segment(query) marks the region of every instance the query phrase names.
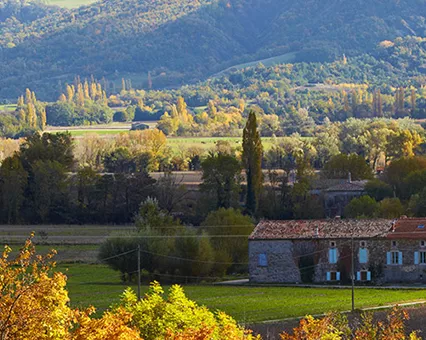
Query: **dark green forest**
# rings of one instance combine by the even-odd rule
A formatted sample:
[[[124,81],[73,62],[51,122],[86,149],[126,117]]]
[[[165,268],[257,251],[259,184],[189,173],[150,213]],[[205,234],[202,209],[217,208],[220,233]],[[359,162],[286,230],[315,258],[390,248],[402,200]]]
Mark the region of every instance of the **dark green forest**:
[[[312,0],[308,1],[296,0],[203,0],[199,1],[179,0],[159,1],[113,0],[103,1],[71,10],[53,7],[26,1],[7,0],[0,5],[0,98],[16,98],[28,87],[36,90],[42,100],[54,100],[63,90],[64,83],[71,83],[75,76],[105,78],[111,81],[109,90],[118,84],[122,77],[132,79],[136,88],[147,88],[150,84],[147,76],[150,71],[154,88],[160,88],[199,80],[236,64],[291,53],[292,61],[333,61],[345,54],[350,57],[368,53],[377,58],[376,46],[381,42],[403,36],[424,36],[426,32],[425,15],[426,1],[386,0],[372,2],[364,0]]]

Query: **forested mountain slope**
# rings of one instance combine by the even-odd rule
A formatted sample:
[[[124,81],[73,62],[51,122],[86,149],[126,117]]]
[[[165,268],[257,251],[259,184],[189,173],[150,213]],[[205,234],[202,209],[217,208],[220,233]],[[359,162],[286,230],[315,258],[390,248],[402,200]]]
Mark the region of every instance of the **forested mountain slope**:
[[[367,0],[151,0],[105,0],[73,10],[55,8],[47,10],[30,20],[20,20],[18,15],[2,19],[0,7],[0,98],[12,98],[20,94],[25,87],[35,88],[45,99],[52,99],[60,90],[58,83],[70,82],[76,75],[117,80],[124,76],[133,79],[135,87],[146,86],[147,73],[151,72],[154,87],[158,87],[201,79],[233,64],[296,51],[296,61],[319,61],[332,60],[343,52],[349,56],[372,51],[380,41],[406,35],[426,36],[426,0],[381,0],[372,2]]]

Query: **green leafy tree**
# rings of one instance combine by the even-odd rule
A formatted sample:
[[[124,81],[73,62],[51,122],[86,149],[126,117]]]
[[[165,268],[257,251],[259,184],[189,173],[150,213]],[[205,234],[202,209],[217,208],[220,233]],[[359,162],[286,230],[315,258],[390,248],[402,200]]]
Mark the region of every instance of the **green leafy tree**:
[[[393,195],[393,191],[392,187],[388,184],[378,179],[374,179],[369,181],[368,181],[365,186],[365,190],[368,196],[373,197],[376,201],[380,201],[386,198],[392,197]]]
[[[404,214],[404,208],[399,198],[386,198],[380,202],[379,203],[379,216],[387,219],[398,218]]]
[[[252,220],[249,216],[244,216],[239,211],[232,208],[228,209],[221,208],[216,211],[210,213],[201,225],[205,231],[210,235],[216,236],[210,240],[216,253],[216,261],[219,267],[226,270],[226,268],[236,268],[240,267],[247,268],[242,264],[248,261],[248,243],[247,239],[255,227]],[[234,262],[235,266],[231,266]]]
[[[158,282],[153,282],[142,300],[138,301],[136,295],[131,289],[127,289],[124,293],[120,304],[128,312],[132,314],[132,322],[140,332],[142,338],[146,340],[175,339],[206,339],[217,340],[228,339],[232,340],[243,339],[254,339],[254,337],[237,324],[232,318],[221,312],[213,313],[203,306],[199,306],[185,296],[183,289],[179,285],[174,285],[168,290],[167,299],[164,295],[164,291]],[[207,330],[207,333],[202,336],[197,331]],[[193,336],[186,336],[186,334],[193,333]],[[198,333],[199,337],[194,335]]]
[[[374,199],[369,196],[363,196],[361,197],[352,199],[350,203],[345,207],[344,212],[344,216],[347,218],[371,218],[376,217],[379,211],[379,205]]]
[[[352,180],[358,180],[371,179],[373,178],[373,174],[371,169],[368,165],[363,157],[355,154],[346,155],[344,154],[340,154],[332,157],[325,165],[323,171],[324,175],[328,178],[344,179],[349,177],[348,176],[350,172]]]
[[[21,214],[22,213],[21,209],[26,197],[24,196],[28,178],[28,174],[24,169],[18,155],[13,156],[5,159],[1,165],[0,172],[1,208],[4,221],[9,224],[16,223],[22,219]]]
[[[216,208],[229,208],[234,205],[238,198],[238,194],[241,188],[240,186],[241,180],[241,165],[235,157],[226,154],[220,153],[215,154],[211,153],[201,164],[201,168],[203,173],[202,177],[203,181],[201,185],[201,190],[205,192],[211,192],[215,194],[216,198]]]
[[[243,131],[243,153],[242,157],[246,172],[247,186],[246,207],[247,211],[253,214],[255,213],[257,208],[259,195],[262,188],[263,180],[263,176],[261,166],[263,150],[261,139],[257,126],[256,116],[254,112],[250,112],[248,118],[246,125]]]

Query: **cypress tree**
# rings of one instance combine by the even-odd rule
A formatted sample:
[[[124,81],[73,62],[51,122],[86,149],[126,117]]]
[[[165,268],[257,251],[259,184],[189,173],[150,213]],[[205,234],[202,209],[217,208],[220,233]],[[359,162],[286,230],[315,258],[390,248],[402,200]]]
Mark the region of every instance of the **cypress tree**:
[[[262,188],[263,175],[262,174],[261,165],[263,149],[260,136],[257,127],[257,122],[255,113],[252,110],[249,114],[247,122],[243,132],[243,153],[242,157],[246,171],[247,187],[246,208],[249,213],[254,214],[258,205],[258,200],[260,192]]]

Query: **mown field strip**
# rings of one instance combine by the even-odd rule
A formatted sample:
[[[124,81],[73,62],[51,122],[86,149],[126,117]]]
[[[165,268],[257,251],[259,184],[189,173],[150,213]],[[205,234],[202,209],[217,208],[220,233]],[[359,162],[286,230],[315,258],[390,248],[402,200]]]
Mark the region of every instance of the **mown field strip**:
[[[257,322],[303,316],[309,314],[319,314],[331,311],[345,311],[351,309],[351,289],[317,288],[279,287],[230,287],[206,285],[183,285],[188,297],[214,310],[220,309],[235,317],[240,323],[251,322]],[[68,288],[73,306],[83,307],[93,304],[100,311],[107,309],[110,305],[119,302],[120,295],[129,284],[124,284],[120,282],[118,273],[102,265],[69,264],[71,265],[60,265],[58,269],[67,273],[68,277]],[[426,290],[398,290],[370,289],[364,288],[355,290],[356,308],[362,308],[423,300],[426,296]],[[143,292],[147,291],[148,286],[145,282],[143,286]],[[132,288],[136,290],[136,284],[130,284]],[[170,285],[165,285],[166,290]]]

